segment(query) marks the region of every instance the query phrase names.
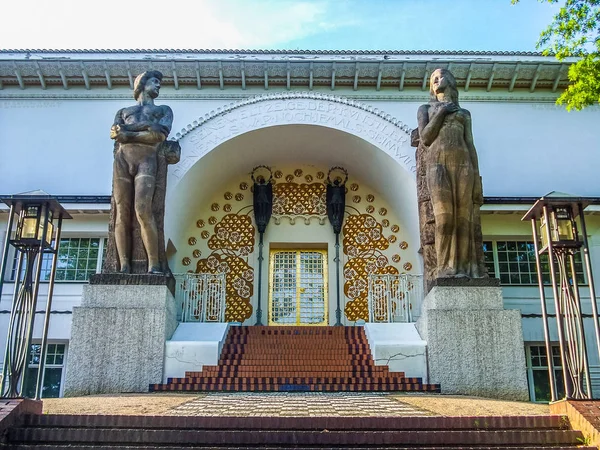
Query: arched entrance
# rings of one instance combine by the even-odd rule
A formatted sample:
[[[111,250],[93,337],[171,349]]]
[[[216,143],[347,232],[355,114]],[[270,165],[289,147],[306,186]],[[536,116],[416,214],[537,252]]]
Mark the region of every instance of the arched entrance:
[[[333,166],[344,166],[349,172],[353,190],[349,190],[346,203],[353,209],[352,216],[353,235],[360,238],[365,221],[370,213],[376,221],[369,219],[379,231],[397,247],[401,243],[410,243],[411,256],[405,259],[418,267],[418,225],[413,151],[409,145],[409,129],[400,122],[370,107],[340,98],[313,94],[278,94],[245,101],[214,113],[189,125],[177,135],[182,147],[182,159],[170,175],[165,229],[178,254],[173,269],[178,272],[195,269],[196,263],[207,269],[206,252],[219,257],[219,263],[233,264],[234,255],[229,251],[214,255],[218,250],[217,237],[213,238],[225,217],[223,208],[227,207],[230,216],[238,211],[251,217],[249,209],[244,210],[242,204],[251,198],[250,191],[242,192],[238,188],[253,167],[260,164],[270,165],[282,173],[277,186],[287,183],[301,189],[320,180],[318,175]],[[273,219],[265,234],[266,257],[272,249],[315,249],[328,250],[330,297],[336,282],[333,266],[334,235],[327,220],[295,220],[293,210]],[[241,255],[248,267],[256,267],[255,247]],[[269,271],[264,271],[262,297],[264,303],[269,296]],[[204,241],[213,243],[205,250],[191,253]],[[400,251],[390,252],[386,259],[398,262]],[[248,319],[252,305],[248,299],[243,318]],[[355,311],[347,314],[351,321],[364,316]],[[351,281],[343,274],[342,284],[347,292]],[[392,229],[402,230],[398,236],[392,236]],[[196,225],[200,221],[207,227],[199,230]],[[184,258],[189,266],[177,267]],[[236,188],[240,196],[244,201],[236,202]],[[342,265],[352,257],[347,255]],[[280,220],[287,214],[288,220]],[[389,210],[391,215],[383,217]]]

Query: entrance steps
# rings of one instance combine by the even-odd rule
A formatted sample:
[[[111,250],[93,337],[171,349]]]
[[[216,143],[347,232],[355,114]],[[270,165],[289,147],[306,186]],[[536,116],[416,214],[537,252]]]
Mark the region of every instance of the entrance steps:
[[[218,448],[224,450],[295,448],[310,449],[403,449],[442,450],[446,449],[487,450],[517,449],[591,450],[596,447],[582,445],[585,441],[581,432],[569,429],[569,421],[562,416],[470,417],[231,417],[153,416],[30,415],[25,416],[20,424],[7,428],[4,443],[9,448],[17,450],[35,449],[39,450],[74,449],[197,449]]]
[[[246,392],[261,391],[269,392],[282,391],[315,391],[330,392],[353,391],[406,391],[439,392],[441,387],[436,384],[424,384],[421,378],[405,377],[403,372],[390,372],[387,366],[375,366],[363,327],[327,327],[305,326],[290,327],[242,326],[230,328],[218,364],[214,366],[204,366],[200,372],[186,372],[184,378],[168,378],[167,383],[150,385],[150,391],[242,391]]]

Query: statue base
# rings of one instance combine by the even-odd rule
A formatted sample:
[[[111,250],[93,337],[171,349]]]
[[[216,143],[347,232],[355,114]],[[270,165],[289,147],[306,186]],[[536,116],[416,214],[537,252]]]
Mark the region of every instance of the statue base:
[[[167,286],[171,293],[175,296],[175,280],[172,274],[152,274],[148,273],[144,274],[126,274],[116,272],[118,273],[101,273],[92,275],[89,281],[90,285],[108,285],[151,286]]]
[[[149,384],[162,383],[165,343],[173,334],[177,326],[175,301],[167,285],[129,284],[97,284],[97,278],[90,285],[84,286],[81,306],[74,308],[65,387],[65,396],[77,396],[94,394],[132,392],[148,392]],[[116,274],[125,277],[138,277]]]
[[[442,393],[469,395],[494,398],[527,401],[529,397],[526,373],[526,365],[520,311],[503,309],[502,293],[498,280],[486,278],[482,279],[439,279],[434,281],[432,289],[425,298],[422,306],[421,315],[416,324],[420,335],[427,343],[429,374],[429,383],[441,383]]]

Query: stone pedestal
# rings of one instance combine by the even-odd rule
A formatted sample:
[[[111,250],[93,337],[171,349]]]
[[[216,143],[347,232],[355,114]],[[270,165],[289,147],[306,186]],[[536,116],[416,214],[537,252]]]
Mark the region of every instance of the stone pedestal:
[[[148,392],[149,384],[161,383],[163,378],[163,368],[166,340],[171,337],[177,326],[175,301],[167,285],[113,285],[91,284],[84,287],[81,307],[74,307],[71,339],[69,349],[65,387],[65,396],[75,396],[91,394],[129,392]]]
[[[526,375],[526,366],[520,312],[516,310],[504,310],[501,289],[497,284],[497,280],[478,281],[474,280],[452,281],[437,281],[423,302],[421,316],[417,322],[417,328],[422,338],[427,341],[429,383],[441,383],[442,393],[468,395],[525,401],[529,399]]]

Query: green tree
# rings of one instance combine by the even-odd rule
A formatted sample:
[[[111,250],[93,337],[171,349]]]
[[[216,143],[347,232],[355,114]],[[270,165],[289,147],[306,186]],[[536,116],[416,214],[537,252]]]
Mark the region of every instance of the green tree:
[[[586,107],[600,102],[600,0],[561,0],[565,2],[546,29],[542,31],[536,47],[542,49],[544,55],[555,55],[557,59],[561,61],[569,57],[579,57],[577,61],[570,66],[568,76],[571,83],[558,99],[556,103],[566,105],[567,110],[575,109],[580,110]],[[560,0],[539,0],[550,3],[558,3]],[[511,0],[514,5],[520,0]]]

